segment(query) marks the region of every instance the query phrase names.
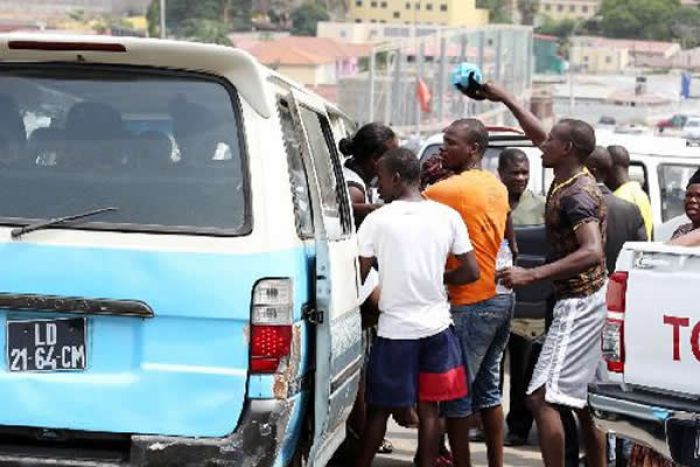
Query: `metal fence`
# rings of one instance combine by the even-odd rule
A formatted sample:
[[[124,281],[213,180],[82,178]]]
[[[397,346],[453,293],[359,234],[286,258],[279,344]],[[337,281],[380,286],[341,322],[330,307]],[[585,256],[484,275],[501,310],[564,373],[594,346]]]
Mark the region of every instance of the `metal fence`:
[[[432,35],[411,38],[377,46],[363,62],[364,71],[354,77],[340,80],[338,103],[359,122],[382,121],[389,124],[404,136],[435,133],[454,120],[466,116],[478,117],[491,124],[512,124],[502,105],[468,99],[455,90],[450,83],[450,74],[455,65],[464,61],[479,64],[486,79],[500,82],[518,97],[528,101],[530,95],[533,69],[533,35],[530,26],[493,25],[477,28],[443,29]],[[431,96],[428,111],[424,111],[417,96],[417,86],[419,81],[425,84]]]

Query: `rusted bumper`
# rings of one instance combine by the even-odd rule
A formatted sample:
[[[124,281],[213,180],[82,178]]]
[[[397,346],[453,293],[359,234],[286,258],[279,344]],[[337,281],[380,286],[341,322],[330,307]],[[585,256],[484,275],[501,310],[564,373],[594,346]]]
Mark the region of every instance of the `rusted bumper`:
[[[89,439],[97,439],[94,434],[56,430],[47,430],[63,440],[79,440],[82,447],[66,448],[62,442],[48,443],[45,438],[36,444],[27,444],[17,449],[0,449],[0,466],[55,466],[89,467],[166,466],[184,467],[217,466],[270,466],[274,464],[282,447],[294,402],[274,399],[248,400],[237,429],[231,435],[221,438],[197,438],[127,435],[100,434],[100,439],[119,438],[125,449],[120,456],[96,455],[96,448]],[[35,432],[41,429],[16,428],[17,432]]]
[[[282,446],[291,410],[287,401],[272,399],[248,401],[238,429],[227,438],[207,438],[203,439],[155,436],[133,436],[130,463],[134,466],[160,466],[164,465],[181,466],[234,466],[247,467],[273,465]]]

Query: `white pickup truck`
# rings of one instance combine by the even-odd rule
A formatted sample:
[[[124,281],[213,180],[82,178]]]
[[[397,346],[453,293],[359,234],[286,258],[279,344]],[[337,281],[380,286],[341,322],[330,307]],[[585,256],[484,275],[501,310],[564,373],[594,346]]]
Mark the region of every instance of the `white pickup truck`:
[[[687,466],[700,466],[700,248],[674,247],[658,243],[627,243],[617,262],[616,271],[610,278],[607,297],[608,315],[603,338],[603,349],[610,375],[610,382],[591,385],[589,389],[589,403],[597,424],[603,429],[615,432],[619,436],[648,446],[679,464]]]

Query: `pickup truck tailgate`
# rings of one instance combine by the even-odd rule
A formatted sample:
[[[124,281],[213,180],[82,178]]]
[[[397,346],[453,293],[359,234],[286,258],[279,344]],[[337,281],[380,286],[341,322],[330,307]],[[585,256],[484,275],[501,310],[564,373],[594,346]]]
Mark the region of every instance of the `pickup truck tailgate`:
[[[700,304],[700,249],[674,248],[663,245],[653,244],[643,248],[636,248],[631,254],[626,299],[626,306],[624,330],[625,352],[624,382],[630,384],[671,392],[700,395]]]

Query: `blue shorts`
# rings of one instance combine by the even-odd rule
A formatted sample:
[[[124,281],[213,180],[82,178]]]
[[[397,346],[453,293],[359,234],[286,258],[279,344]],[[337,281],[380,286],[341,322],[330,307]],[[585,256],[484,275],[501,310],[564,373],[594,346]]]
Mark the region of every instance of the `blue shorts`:
[[[377,337],[372,346],[367,371],[366,396],[368,404],[388,408],[412,407],[419,401],[426,402],[437,402],[448,401],[467,397],[468,389],[462,349],[453,328],[449,328],[435,335],[419,339],[402,340]]]
[[[514,294],[503,294],[475,304],[451,307],[456,332],[460,339],[464,352],[469,378],[469,386],[471,390],[471,407],[457,401],[442,405],[442,410],[445,416],[458,417],[483,409],[501,405],[500,376],[500,363],[509,338],[514,299]]]

